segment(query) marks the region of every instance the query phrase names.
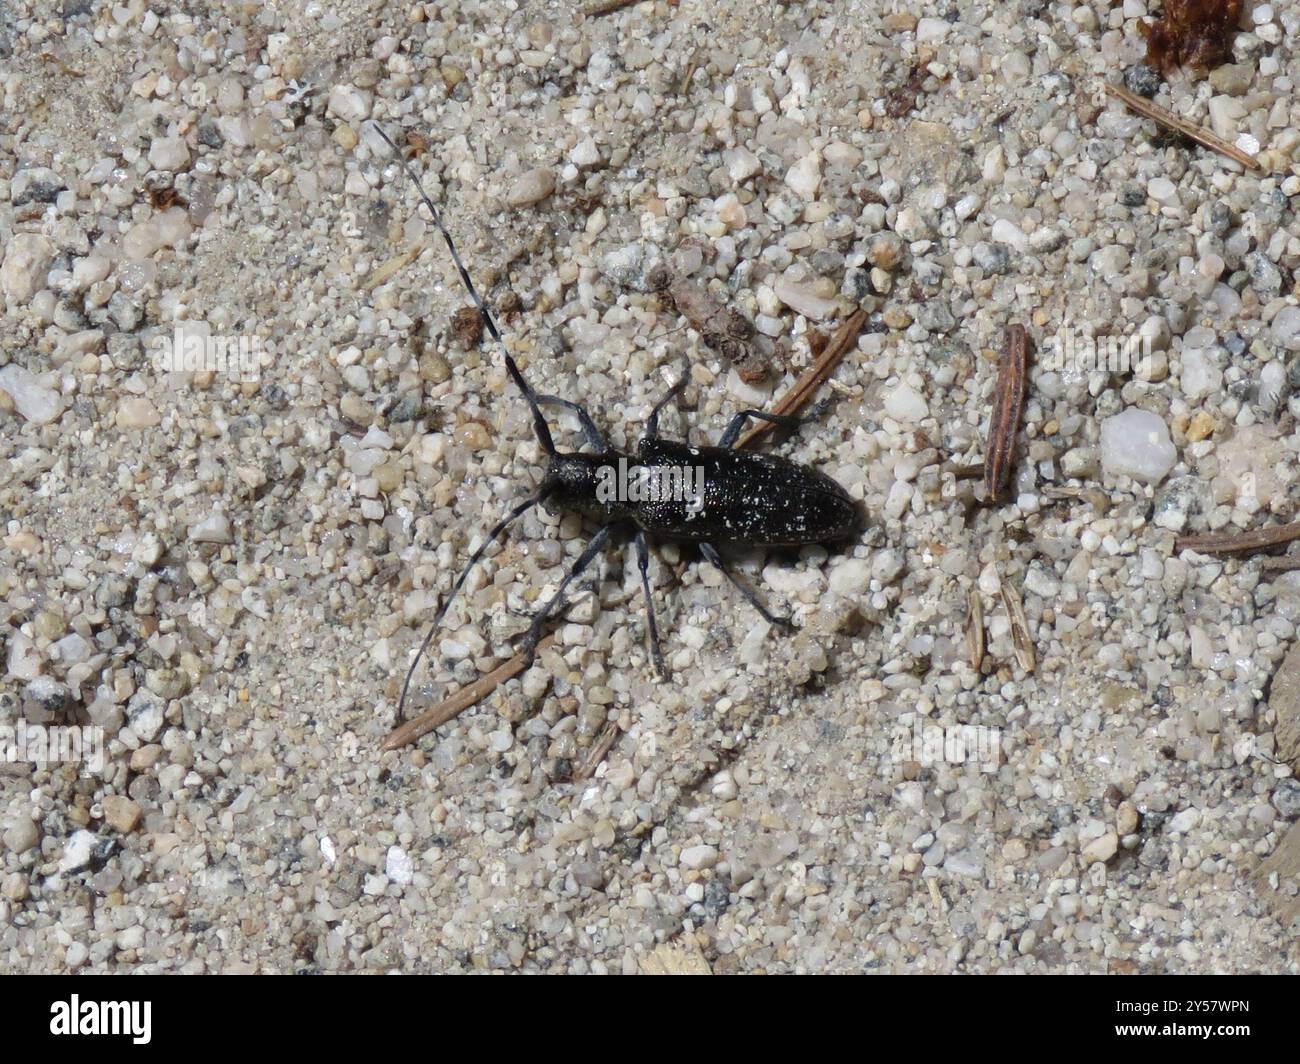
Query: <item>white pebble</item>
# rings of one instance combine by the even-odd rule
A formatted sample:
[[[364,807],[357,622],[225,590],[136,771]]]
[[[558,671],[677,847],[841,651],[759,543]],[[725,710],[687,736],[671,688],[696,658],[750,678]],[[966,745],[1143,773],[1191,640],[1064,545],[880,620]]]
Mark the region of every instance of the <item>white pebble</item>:
[[[408,854],[400,846],[394,845],[387,850],[385,865],[385,874],[390,881],[399,885],[409,884],[413,878],[413,864]]]
[[[1177,455],[1166,424],[1158,415],[1138,408],[1131,408],[1104,421],[1101,428],[1101,460],[1103,468],[1113,476],[1125,475],[1146,483],[1155,484],[1164,479],[1175,463]]]
[[[202,542],[222,544],[229,544],[233,542],[233,536],[230,522],[224,513],[216,511],[193,527],[190,532],[190,539],[195,542]]]
[[[718,852],[715,847],[705,844],[701,844],[685,848],[681,851],[680,860],[681,865],[689,869],[699,869],[712,868],[718,861]]]
[[[909,385],[901,383],[886,393],[884,403],[886,413],[896,420],[907,423],[914,423],[928,416],[928,405],[924,397]]]
[[[818,320],[832,316],[836,308],[835,301],[822,298],[806,287],[790,281],[783,277],[774,282],[773,291],[779,300],[797,312],[811,319]]]
[[[821,155],[819,151],[814,150],[803,157],[790,168],[785,179],[787,185],[803,200],[810,202],[816,200],[821,180]]]
[[[18,411],[26,420],[38,424],[46,424],[54,420],[60,415],[63,405],[61,396],[51,389],[42,385],[37,377],[25,368],[16,364],[11,364],[0,369],[0,389],[9,395]]]
[[[189,165],[190,159],[189,150],[184,139],[180,137],[159,137],[152,141],[149,151],[149,160],[152,167],[157,170],[174,171]]]
[[[0,270],[0,287],[12,305],[26,303],[43,284],[53,258],[55,250],[53,243],[45,237],[38,234],[20,232],[13,235],[9,241]]]

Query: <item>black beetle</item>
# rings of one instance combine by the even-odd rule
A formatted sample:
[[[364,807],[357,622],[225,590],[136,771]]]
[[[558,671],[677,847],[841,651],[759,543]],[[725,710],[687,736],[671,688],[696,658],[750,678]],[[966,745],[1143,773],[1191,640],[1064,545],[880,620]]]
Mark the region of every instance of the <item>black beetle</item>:
[[[568,587],[587,567],[617,530],[633,534],[647,611],[651,649],[657,671],[667,680],[651,598],[647,535],[697,544],[704,558],[719,569],[769,623],[789,626],[790,619],[773,615],[751,589],[737,579],[716,549],[717,544],[784,547],[836,541],[849,536],[857,527],[858,509],[842,486],[821,472],[780,457],[739,450],[734,446],[748,418],[757,418],[791,430],[811,419],[776,415],[752,409],[735,414],[716,446],[694,446],[658,437],[660,411],[681,392],[687,382],[684,375],[653,408],[634,457],[612,449],[585,408],[559,396],[537,394],[526,382],[462,262],[441,215],[389,136],[377,124],[373,125],[417,189],[444,241],[488,332],[501,349],[508,373],[530,407],[536,438],[548,458],[544,477],[536,493],[514,505],[475,551],[438,610],[405,679],[399,704],[400,719],[414,672],[469,572],[512,522],[538,503],[551,513],[577,512],[602,522],[552,597],[536,612],[520,649],[530,664],[547,620],[563,605]],[[698,492],[694,497],[670,493],[632,499],[601,491],[616,468],[624,481],[649,482],[656,470],[676,470],[694,477]],[[541,406],[559,406],[575,414],[592,453],[557,451]]]

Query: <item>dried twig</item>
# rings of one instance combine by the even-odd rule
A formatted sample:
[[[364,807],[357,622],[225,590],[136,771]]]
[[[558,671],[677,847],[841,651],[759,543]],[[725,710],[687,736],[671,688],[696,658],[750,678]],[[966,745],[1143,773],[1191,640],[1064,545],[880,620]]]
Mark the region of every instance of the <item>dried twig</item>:
[[[361,291],[370,291],[386,281],[407,265],[414,261],[423,249],[422,245],[417,244],[389,259],[374,270],[365,280],[361,286]]]
[[[782,415],[793,415],[802,409],[833,372],[846,353],[854,347],[858,336],[867,320],[867,312],[858,308],[843,322],[821,355],[775,405],[771,412]],[[767,422],[760,422],[743,435],[736,447],[746,447],[773,427]]]
[[[1203,534],[1181,537],[1176,542],[1176,551],[1190,550],[1209,555],[1223,554],[1252,553],[1300,539],[1300,521],[1284,525],[1273,526],[1242,534]]]
[[[999,368],[986,448],[984,467],[984,480],[987,503],[995,503],[1006,484],[1014,463],[1014,449],[1023,405],[1027,375],[1029,340],[1027,329],[1019,323],[1007,326],[1005,352]]]
[[[978,588],[972,587],[968,594],[968,603],[969,609],[964,631],[971,667],[978,672],[983,662],[986,647],[983,608],[982,599]]]
[[[1186,136],[1199,144],[1218,152],[1251,169],[1263,170],[1263,166],[1256,157],[1245,152],[1209,131],[1163,107],[1118,85],[1107,82],[1105,86],[1106,91],[1137,113]]]
[[[1292,555],[1268,557],[1261,559],[1261,568],[1265,571],[1278,571],[1282,572],[1300,570],[1300,556]]]
[[[641,1],[642,0],[601,0],[601,2],[594,3],[583,9],[584,18],[592,18],[614,13]]]
[[[526,657],[521,653],[516,655],[493,671],[456,692],[438,705],[394,730],[386,739],[381,747],[383,751],[397,750],[416,741],[422,736],[448,722],[495,690],[498,686],[524,670]],[[542,651],[552,644],[553,636],[548,636],[537,645],[537,652]]]
[[[616,722],[607,723],[579,768],[573,775],[575,782],[590,779],[622,733]]]
[[[1036,656],[1032,639],[1018,592],[1010,587],[1004,578],[1000,580],[1002,600],[1008,616],[1013,645],[1018,663],[1026,673],[1033,673],[1036,666]]]

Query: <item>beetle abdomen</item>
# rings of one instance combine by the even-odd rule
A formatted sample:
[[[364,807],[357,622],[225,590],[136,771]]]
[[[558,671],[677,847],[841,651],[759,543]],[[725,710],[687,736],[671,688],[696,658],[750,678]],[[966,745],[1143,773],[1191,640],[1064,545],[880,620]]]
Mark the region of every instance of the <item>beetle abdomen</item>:
[[[682,481],[699,485],[695,497],[643,502],[636,507],[632,518],[641,528],[657,537],[682,541],[787,546],[834,541],[851,533],[856,525],[856,508],[840,484],[813,469],[774,455],[713,447],[693,447],[668,440],[644,441],[637,458],[644,466],[685,468],[691,471]]]

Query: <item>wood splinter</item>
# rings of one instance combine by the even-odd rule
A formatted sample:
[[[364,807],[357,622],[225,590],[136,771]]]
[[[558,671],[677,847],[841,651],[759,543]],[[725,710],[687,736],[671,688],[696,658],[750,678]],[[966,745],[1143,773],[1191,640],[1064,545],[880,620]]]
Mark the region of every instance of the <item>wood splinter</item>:
[[[1015,443],[1024,402],[1030,341],[1024,325],[1018,323],[1007,326],[1005,352],[999,368],[989,426],[984,466],[984,483],[987,503],[995,504],[1008,482],[1014,463]]]

